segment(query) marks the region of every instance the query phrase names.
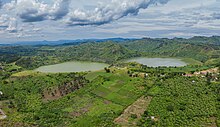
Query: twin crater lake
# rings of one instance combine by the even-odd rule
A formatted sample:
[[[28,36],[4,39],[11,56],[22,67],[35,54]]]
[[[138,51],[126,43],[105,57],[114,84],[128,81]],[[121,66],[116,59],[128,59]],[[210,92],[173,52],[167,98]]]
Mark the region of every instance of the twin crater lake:
[[[136,58],[132,58],[124,61],[127,62],[136,62],[141,64],[146,65],[150,67],[157,67],[161,66],[172,67],[178,67],[185,66],[188,64],[180,59],[174,58],[150,58],[142,57],[138,57]]]
[[[109,65],[104,63],[91,62],[73,61],[71,62],[66,62],[64,63],[51,65],[39,67],[40,68],[35,69],[35,71],[46,73],[59,73],[76,72],[95,71],[102,70],[106,67],[110,66]],[[153,58],[139,57],[137,58],[133,58],[125,60],[123,61],[126,62],[135,62],[152,67],[166,66],[169,67],[174,66],[178,67],[185,66],[188,64],[180,59],[172,58]]]

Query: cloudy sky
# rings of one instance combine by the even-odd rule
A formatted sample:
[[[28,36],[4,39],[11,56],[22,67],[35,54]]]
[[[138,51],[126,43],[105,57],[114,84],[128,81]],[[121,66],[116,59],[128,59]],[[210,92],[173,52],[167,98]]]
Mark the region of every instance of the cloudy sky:
[[[122,37],[127,38],[156,37],[166,37],[170,38],[175,37],[209,36],[216,35],[220,35],[220,0],[0,0],[0,43],[8,43],[22,41],[51,40],[64,40],[77,39],[100,38],[107,38]]]

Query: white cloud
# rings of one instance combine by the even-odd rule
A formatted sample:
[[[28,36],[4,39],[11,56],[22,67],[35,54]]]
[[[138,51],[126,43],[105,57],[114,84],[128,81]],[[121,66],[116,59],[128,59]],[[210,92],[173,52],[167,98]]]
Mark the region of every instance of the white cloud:
[[[49,12],[49,14],[52,18],[53,19],[55,20],[60,19],[67,15],[69,12],[69,10],[70,0],[59,0],[55,1],[55,2],[53,6]]]
[[[140,31],[144,32],[148,31],[163,30],[171,30],[175,28],[171,26],[159,26],[149,23],[150,24],[145,24],[137,22],[124,22],[119,24],[114,24],[114,26],[106,27],[101,27],[96,29],[95,32],[102,33],[108,33],[121,34],[125,34],[131,32],[136,32],[134,31],[140,32]]]
[[[3,9],[9,11],[13,11],[10,13],[17,13],[13,15],[16,15],[23,20],[21,21],[28,22],[37,22],[47,20],[57,20],[63,18],[69,11],[69,6],[70,0],[56,0],[53,5],[49,5],[43,2],[39,2],[38,0],[14,0],[9,3],[6,3],[3,7]]]
[[[8,28],[5,30],[8,31],[10,33],[16,33],[17,31],[17,23],[15,18],[10,18],[9,21]]]
[[[53,20],[64,19],[68,25],[99,25],[111,22],[119,19],[129,15],[136,15],[139,13],[140,9],[145,9],[149,7],[150,5],[155,4],[165,4],[169,1],[167,0],[123,0],[119,1],[117,0],[113,0],[106,5],[106,3],[102,4],[100,3],[98,7],[97,7],[92,11],[85,11],[77,9],[73,9],[70,13],[69,10],[70,0],[56,0],[53,5],[49,5],[44,2],[40,2],[37,0],[14,0],[4,5],[4,9],[10,11],[14,10],[13,12],[20,18],[21,18],[23,22],[38,22],[46,20]],[[67,18],[65,16],[68,14]]]
[[[73,0],[3,0],[3,4],[0,10],[0,38],[7,40],[13,39],[16,40],[20,37],[19,39],[33,39],[37,40],[41,39],[56,40],[61,38],[63,39],[94,38],[117,37],[139,37],[143,36],[158,37],[171,37],[175,36],[182,37],[198,35],[212,35],[210,34],[220,35],[220,1],[212,0],[171,0],[166,4],[167,0],[77,0],[79,1]],[[155,6],[154,2],[162,3]],[[73,26],[71,28],[67,25]],[[84,25],[83,27],[79,25]],[[104,24],[106,25],[99,25]]]
[[[200,34],[193,33],[185,32],[174,32],[172,33],[171,33],[163,35],[165,37],[181,37],[179,36],[184,37],[189,37],[196,36],[200,36]]]
[[[89,25],[100,25],[108,23],[119,19],[129,15],[136,15],[139,13],[140,9],[145,9],[149,7],[150,5],[155,4],[165,4],[169,1],[167,0],[124,0],[119,1],[117,0],[113,0],[107,5],[101,5],[98,7],[94,9],[96,10],[90,11],[74,10],[68,14],[68,19],[66,22],[67,24],[75,26],[76,25],[82,25],[80,26]]]
[[[3,28],[8,27],[8,22],[9,18],[8,15],[4,14],[2,15],[0,15],[0,27]]]
[[[3,5],[3,9],[7,11],[11,11],[11,10],[15,9],[16,5],[16,1],[14,0],[9,3],[7,3]]]

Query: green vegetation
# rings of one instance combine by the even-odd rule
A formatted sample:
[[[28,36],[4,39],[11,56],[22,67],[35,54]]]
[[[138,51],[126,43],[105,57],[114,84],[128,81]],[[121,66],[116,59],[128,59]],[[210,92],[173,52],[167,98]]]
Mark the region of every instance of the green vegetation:
[[[147,38],[139,40],[116,43],[117,42],[92,42],[74,45],[42,46],[14,46],[0,47],[0,108],[8,117],[4,119],[0,119],[0,126],[27,126],[58,127],[62,126],[71,127],[112,127],[126,125],[126,126],[155,127],[195,127],[202,126],[206,127],[213,126],[213,127],[220,126],[220,64],[220,50],[219,37],[212,37],[208,38],[202,37],[196,37],[189,39],[149,39]],[[105,68],[101,71],[93,72],[69,73],[59,73],[55,74],[35,72],[31,70],[44,64],[45,65],[74,60],[96,61],[108,63],[111,65]],[[136,63],[124,63],[119,60],[138,56],[161,57],[173,57],[180,58],[190,64],[183,67],[150,67]]]
[[[89,61],[102,62],[110,64],[115,64],[120,60],[135,57],[141,56],[154,57],[178,57],[185,58],[184,61],[195,64],[199,64],[204,63],[208,61],[215,65],[218,61],[219,63],[220,52],[219,37],[214,36],[214,37],[205,38],[203,37],[197,37],[189,39],[149,39],[147,38],[133,41],[117,42],[90,42],[86,43],[69,45],[47,46],[0,46],[0,63],[9,63],[16,62],[16,65],[20,66],[27,69],[33,69],[43,65],[46,65],[68,61],[76,60],[85,61]],[[194,61],[197,60],[197,62]]]
[[[125,108],[131,104],[143,94],[143,79],[140,78],[134,79],[131,78],[122,71],[118,71],[117,74],[107,73],[109,74],[97,72],[99,76],[98,76],[89,83],[83,76],[90,77],[84,74],[77,74],[73,73],[67,74],[35,74],[35,76],[31,75],[21,75],[27,77],[13,77],[17,75],[16,73],[6,84],[1,84],[1,89],[4,93],[1,97],[1,101],[5,101],[3,109],[8,114],[8,118],[4,121],[11,124],[11,125],[15,125],[19,123],[23,124],[23,123],[27,124],[31,126],[37,125],[44,126],[62,126],[66,125],[71,126],[84,126],[86,123],[86,126],[103,126],[114,125],[113,121],[123,110]],[[86,84],[78,90],[71,91],[68,95],[63,95],[57,94],[60,93],[65,93],[69,91],[69,89],[54,89],[57,88],[64,88],[60,86],[66,86],[68,82],[73,81],[82,84],[84,81]],[[50,91],[50,95],[46,94]],[[57,93],[54,93],[55,90]],[[10,105],[7,104],[10,102]]]
[[[196,60],[191,58],[185,58],[181,59],[181,60],[191,65],[202,65],[202,62]],[[217,62],[216,61],[216,63],[217,63]]]
[[[206,79],[193,77],[194,78],[182,77],[173,77],[166,80],[158,83],[162,84],[158,86],[149,91],[150,93],[154,93],[154,97],[151,102],[147,110],[148,115],[143,117],[141,121],[140,125],[146,126],[150,125],[152,121],[144,120],[149,118],[148,116],[154,116],[160,120],[154,122],[154,126],[183,126],[195,127],[198,126],[211,126],[216,125],[215,121],[213,122],[209,122],[213,119],[219,119],[218,112],[219,108],[217,98],[218,93],[214,92],[220,88],[219,85],[217,86],[214,84],[207,84]],[[160,90],[158,93],[158,88]]]
[[[0,80],[6,79],[7,78],[11,75],[22,70],[22,68],[18,66],[13,63],[10,64],[0,63]]]
[[[182,39],[178,40],[174,39],[145,39],[132,42],[124,44],[128,49],[134,50],[143,54],[141,55],[149,56],[153,57],[151,56],[159,57],[157,56],[172,57],[179,57],[192,58],[199,61],[204,62],[212,58],[219,58],[219,54],[217,53],[220,50],[219,45],[210,44],[206,43],[197,43],[197,40],[191,39],[185,40],[187,39]]]

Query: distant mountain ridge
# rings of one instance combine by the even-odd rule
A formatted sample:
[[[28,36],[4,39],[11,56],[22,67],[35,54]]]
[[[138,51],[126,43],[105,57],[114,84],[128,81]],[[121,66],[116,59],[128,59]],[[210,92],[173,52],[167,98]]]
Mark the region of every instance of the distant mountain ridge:
[[[133,40],[140,40],[136,38],[108,38],[106,39],[84,39],[70,40],[66,40],[50,41],[45,40],[43,41],[30,41],[18,42],[7,44],[1,44],[0,42],[0,46],[12,46],[27,45],[31,46],[44,45],[75,45],[83,43],[92,42],[103,42],[108,41],[121,42]]]
[[[0,62],[10,63],[14,62],[18,65],[25,68],[32,69],[44,65],[46,65],[68,61],[78,60],[81,61],[89,61],[102,62],[106,63],[111,64],[124,59],[143,56],[144,57],[173,57],[190,58],[194,59],[203,63],[216,61],[219,60],[220,62],[220,37],[216,36],[211,37],[194,37],[189,39],[177,38],[170,39],[166,38],[159,38],[151,39],[153,38],[133,39],[125,39],[121,38],[107,39],[79,40],[74,42],[64,41],[57,42],[53,45],[46,45],[46,43],[43,45],[18,45],[0,46]]]
[[[162,41],[166,40],[170,40],[177,41],[181,43],[183,42],[186,43],[190,43],[199,44],[203,43],[216,45],[220,45],[220,36],[213,36],[209,37],[203,36],[195,36],[187,39],[185,38],[178,38],[176,37],[171,39],[165,38],[150,38],[146,37],[140,38],[115,38],[97,39],[82,39],[70,40],[66,40],[48,41],[47,40],[41,41],[27,41],[11,43],[1,43],[0,41],[0,46],[20,46],[24,45],[35,46],[49,45],[47,46],[60,45],[77,45],[82,43],[95,42],[104,42],[108,41],[119,42],[123,42],[139,40]]]

